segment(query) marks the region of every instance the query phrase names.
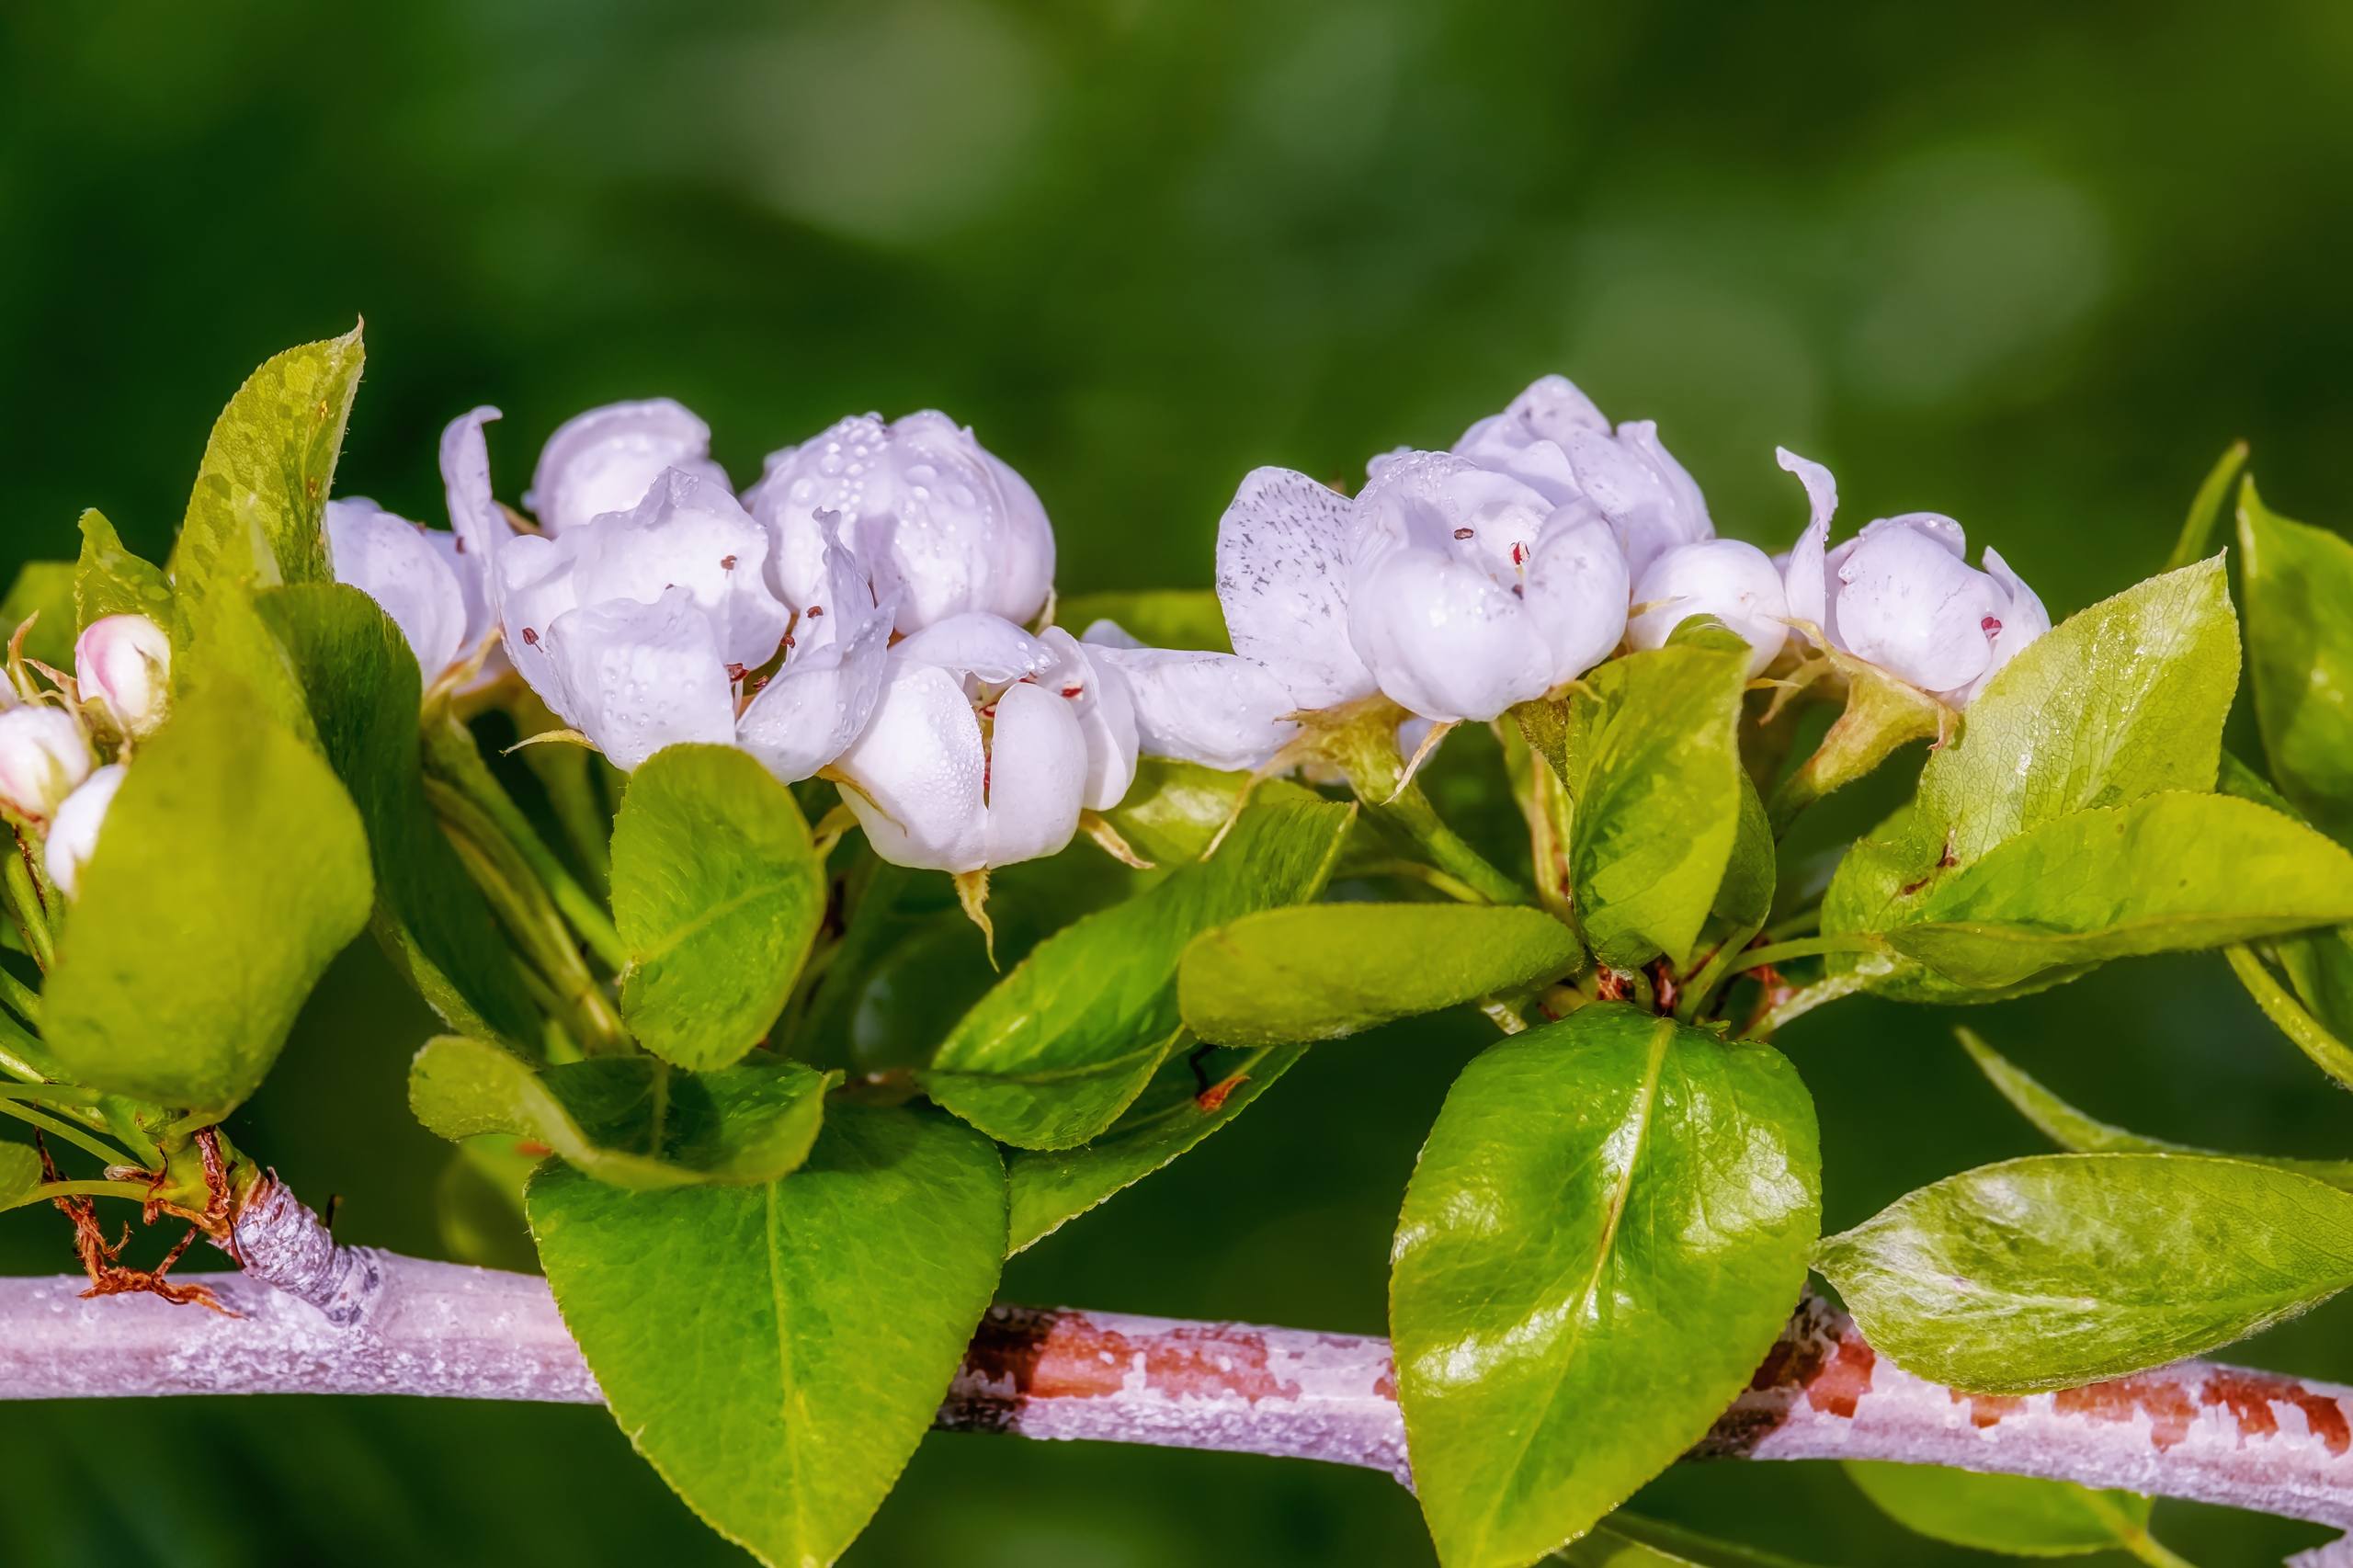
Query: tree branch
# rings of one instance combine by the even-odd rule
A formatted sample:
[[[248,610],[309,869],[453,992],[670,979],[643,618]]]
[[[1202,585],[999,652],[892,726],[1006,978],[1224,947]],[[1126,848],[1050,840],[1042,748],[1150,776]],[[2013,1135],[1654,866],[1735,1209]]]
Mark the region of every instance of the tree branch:
[[[138,1296],[82,1300],[80,1278],[0,1279],[0,1400],[277,1392],[371,1393],[596,1403],[600,1396],[541,1279],[336,1245],[308,1210],[272,1179],[249,1199],[235,1229],[246,1272],[214,1286],[234,1318]],[[2068,1480],[2353,1527],[2353,1390],[2197,1361],[2075,1390],[2021,1397],[1965,1396],[1881,1361],[1843,1313],[1808,1297],[1745,1392],[1692,1450],[1691,1458],[1887,1460]],[[1410,1484],[1389,1344],[1375,1337],[998,1305],[983,1320],[937,1419],[940,1429],[1248,1452],[1370,1467]]]

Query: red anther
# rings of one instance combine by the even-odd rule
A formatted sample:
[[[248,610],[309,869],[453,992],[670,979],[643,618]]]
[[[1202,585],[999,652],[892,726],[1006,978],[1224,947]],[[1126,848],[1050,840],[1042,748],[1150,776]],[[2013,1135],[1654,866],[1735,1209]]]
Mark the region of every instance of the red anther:
[[[806,618],[813,619],[822,618],[824,613],[824,608],[820,605],[812,604],[805,612]]]
[[[1453,530],[1453,538],[1458,540],[1467,540],[1472,539],[1475,535],[1475,530],[1468,527],[1461,527]]]
[[[746,672],[745,666],[738,663],[730,663],[725,667],[730,682],[740,682],[745,678]]]
[[[1989,614],[1981,619],[1981,629],[1989,638],[1996,636],[2001,632],[2003,622]]]
[[[732,553],[722,558],[720,564],[723,571],[733,571],[737,564],[738,557]]]
[[[1522,542],[1515,542],[1511,551],[1511,558],[1513,565],[1518,566],[1525,563],[1528,553],[1527,545]]]
[[[1063,698],[1074,699],[1083,695],[1084,689],[1083,686],[1070,686],[1062,688],[1060,695]]]
[[[525,626],[522,631],[522,639],[527,645],[537,646],[539,642],[539,636],[535,630]]]

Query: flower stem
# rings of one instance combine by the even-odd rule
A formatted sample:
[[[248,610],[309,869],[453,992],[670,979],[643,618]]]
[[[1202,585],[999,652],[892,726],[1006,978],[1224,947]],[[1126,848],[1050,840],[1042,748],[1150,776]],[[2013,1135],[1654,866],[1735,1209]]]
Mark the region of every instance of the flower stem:
[[[1322,735],[1325,753],[1345,773],[1369,817],[1391,835],[1415,849],[1442,872],[1467,887],[1486,903],[1508,904],[1533,903],[1529,890],[1489,862],[1441,820],[1427,796],[1409,775],[1396,740],[1397,728],[1404,710],[1377,698],[1333,723]]]
[[[127,1165],[140,1164],[119,1149],[60,1118],[11,1099],[0,1099],[0,1114],[16,1118],[82,1149],[109,1165]]]
[[[45,909],[21,839],[0,869],[0,892],[5,892],[6,903],[24,939],[27,949],[43,973],[54,966],[54,945]]]
[[[2225,957],[2245,988],[2265,1014],[2314,1064],[2340,1083],[2353,1087],[2353,1051],[2304,1009],[2245,944],[2227,948]]]
[[[425,757],[428,771],[472,806],[518,856],[584,941],[607,967],[618,973],[628,962],[628,953],[602,903],[585,890],[542,839],[486,765],[470,731],[452,717],[425,730]]]
[[[1883,944],[1878,937],[1866,933],[1848,933],[1805,937],[1752,949],[1738,955],[1725,969],[1726,975],[1736,974],[1763,966],[1777,965],[1801,958],[1843,953],[1862,953],[1879,950]]]
[[[143,1201],[149,1195],[149,1188],[142,1183],[100,1179],[43,1182],[26,1189],[12,1201],[0,1202],[0,1210],[70,1197],[114,1197]]]

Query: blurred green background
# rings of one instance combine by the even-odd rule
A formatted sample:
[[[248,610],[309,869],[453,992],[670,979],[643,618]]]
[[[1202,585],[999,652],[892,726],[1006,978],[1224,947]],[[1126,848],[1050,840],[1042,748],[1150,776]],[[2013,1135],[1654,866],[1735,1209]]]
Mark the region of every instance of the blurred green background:
[[[370,359],[340,480],[416,517],[441,517],[432,445],[442,421],[478,401],[506,408],[494,455],[511,495],[553,423],[595,402],[667,392],[703,413],[736,475],[848,410],[946,407],[1034,481],[1060,527],[1063,589],[1206,584],[1215,517],[1247,467],[1275,460],[1342,480],[1392,444],[1441,445],[1542,370],[1565,370],[1617,417],[1656,416],[1727,530],[1781,546],[1803,517],[1776,441],[1833,464],[1855,521],[1922,506],[1956,514],[2066,613],[2155,568],[2196,481],[2230,437],[2250,437],[2268,496],[2291,516],[2343,519],[2353,350],[2353,6],[2310,4],[1923,7],[891,0],[803,6],[423,0],[342,6],[130,2],[0,7],[0,384],[13,474],[0,564],[68,552],[76,509],[99,505],[151,555],[165,547],[213,413],[268,352],[367,321]],[[0,1410],[0,1561],[21,1564],[740,1562],[664,1491],[600,1411],[274,1400]],[[1419,1024],[1319,1051],[1252,1117],[1011,1267],[1009,1299],[1378,1332],[1388,1234],[1420,1134],[1483,1024]],[[1430,1556],[1409,1498],[1375,1475],[1226,1457],[936,1437],[851,1560],[859,1564],[1425,1564]],[[2234,1147],[2344,1153],[2353,1114],[2202,958],[2136,964],[1972,1020],[2065,1094],[2140,1131]],[[346,1237],[431,1253],[440,1146],[406,1119],[402,1074],[429,1021],[363,949],[334,974],[268,1089],[233,1131],[316,1201],[339,1192]],[[1832,1225],[1956,1168],[2038,1147],[1969,1068],[1937,1013],[1859,1002],[1805,1020],[1784,1039],[1822,1103]],[[1728,1465],[1675,1471],[1644,1499],[1653,1511],[1829,1564],[1972,1562],[1895,1532],[1825,1467]],[[2203,1564],[2271,1562],[2323,1531],[2165,1505],[2160,1531]],[[2343,1303],[2244,1348],[2249,1359],[2353,1379]],[[0,1267],[69,1267],[63,1227],[26,1213],[0,1227]],[[1857,827],[1901,784],[1841,806]]]

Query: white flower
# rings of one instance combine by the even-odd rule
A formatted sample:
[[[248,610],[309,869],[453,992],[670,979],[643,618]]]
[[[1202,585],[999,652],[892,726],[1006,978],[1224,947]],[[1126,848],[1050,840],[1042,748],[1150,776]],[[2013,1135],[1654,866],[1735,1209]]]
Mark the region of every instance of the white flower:
[[[864,724],[880,683],[890,604],[878,607],[860,565],[816,524],[820,579],[801,601],[779,599],[767,576],[771,540],[690,444],[686,466],[657,469],[627,509],[578,517],[555,534],[515,534],[493,499],[483,426],[497,411],[480,408],[452,423],[443,436],[442,464],[453,521],[469,554],[484,561],[489,600],[513,665],[552,710],[626,770],[673,743],[736,744],[740,712],[745,745],[788,782],[814,773]],[[606,498],[641,453],[613,430],[643,430],[606,409],[566,426],[568,460],[541,460],[539,492],[543,504],[571,508],[583,494]],[[691,421],[676,404],[634,404],[626,413],[666,409]]]
[[[1702,494],[1688,472],[1663,448],[1652,421],[1630,421],[1612,427],[1585,393],[1560,375],[1547,375],[1525,389],[1502,413],[1474,423],[1454,445],[1452,452],[1485,469],[1518,479],[1558,506],[1584,504],[1608,521],[1618,536],[1631,574],[1637,578],[1665,550],[1711,539],[1714,533]],[[1375,477],[1396,454],[1370,465]]]
[[[1628,596],[1627,564],[1609,527],[1582,504],[1556,506],[1525,483],[1451,454],[1415,453],[1384,464],[1354,504],[1347,616],[1349,642],[1385,695],[1415,713],[1439,722],[1492,720],[1506,709],[1565,684],[1608,655],[1624,632]]]
[[[97,768],[58,806],[44,846],[44,863],[50,881],[68,898],[77,897],[79,874],[95,852],[105,819],[128,770],[122,764],[109,764]]]
[[[171,643],[160,626],[143,614],[129,613],[102,617],[86,626],[76,640],[74,653],[76,688],[84,703],[97,702],[116,732],[128,738],[144,738],[160,726],[168,712]]]
[[[2043,604],[1989,545],[1983,552],[1983,572],[1966,564],[1964,530],[1953,518],[1927,512],[1878,519],[1833,551],[1824,548],[1836,501],[1835,483],[1825,468],[1780,449],[1779,464],[1800,479],[1809,493],[1812,519],[1787,560],[1785,577],[1790,619],[1817,628],[1835,646],[1961,709],[2003,665],[2052,627]]]
[[[419,664],[427,686],[476,645],[491,630],[479,562],[464,554],[459,535],[426,528],[385,510],[365,496],[331,499],[324,509],[331,557],[336,580],[368,594],[398,627]]]
[[[1694,616],[1713,616],[1750,645],[1749,676],[1760,675],[1785,645],[1789,613],[1781,574],[1763,550],[1741,540],[1718,539],[1668,548],[1642,574],[1633,591],[1637,612],[1628,626],[1628,641],[1638,650],[1662,647],[1680,623]]]
[[[80,721],[64,710],[45,704],[28,703],[0,712],[0,802],[25,821],[44,822],[91,773],[96,759]]]
[[[866,728],[835,765],[847,781],[843,793],[878,854],[897,864],[966,873],[1051,855],[1071,841],[1084,810],[1108,810],[1122,798],[1134,775],[1138,732],[1124,681],[1059,628],[1034,638],[1002,618],[971,613],[948,619],[907,638],[891,651],[882,694]]]
[[[603,405],[575,416],[558,427],[544,445],[524,503],[549,534],[560,534],[606,514],[633,509],[665,471],[679,470],[727,486],[726,472],[709,459],[710,431],[706,423],[674,400],[655,399]]]
[[[1055,553],[1052,532],[1041,502],[1025,480],[945,415],[926,410],[886,424],[875,414],[847,418],[805,443],[772,453],[745,502],[776,539],[774,586],[789,600],[813,582],[821,568],[823,540],[813,520],[823,512],[843,517],[853,551],[870,564],[879,596],[898,595],[897,631],[909,633],[953,615],[981,611],[1017,622],[1029,622],[1043,608],[1051,585]]]

